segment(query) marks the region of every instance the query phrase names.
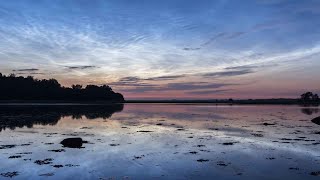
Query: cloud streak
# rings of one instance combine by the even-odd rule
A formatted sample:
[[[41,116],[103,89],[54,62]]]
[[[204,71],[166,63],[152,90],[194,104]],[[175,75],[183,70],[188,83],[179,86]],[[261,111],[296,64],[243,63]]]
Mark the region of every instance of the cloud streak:
[[[27,69],[17,69],[11,70],[14,72],[30,72],[39,71],[39,69],[35,68],[31,68]]]
[[[95,66],[64,66],[67,68],[71,70],[80,70],[91,69],[98,68]]]

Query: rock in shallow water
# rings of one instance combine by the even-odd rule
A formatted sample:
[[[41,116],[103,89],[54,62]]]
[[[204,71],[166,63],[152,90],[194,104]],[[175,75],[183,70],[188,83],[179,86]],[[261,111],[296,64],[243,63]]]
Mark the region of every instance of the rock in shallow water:
[[[85,148],[81,146],[84,144],[82,143],[87,143],[87,141],[83,141],[82,138],[68,138],[64,139],[62,142],[61,140],[61,144],[65,147],[70,148]]]
[[[311,120],[312,122],[318,125],[320,125],[320,116],[318,117],[317,117]]]

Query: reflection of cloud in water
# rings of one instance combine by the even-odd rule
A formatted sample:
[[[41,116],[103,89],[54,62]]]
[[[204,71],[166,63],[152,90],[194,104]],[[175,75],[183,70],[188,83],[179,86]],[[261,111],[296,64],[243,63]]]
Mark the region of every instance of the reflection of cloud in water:
[[[281,176],[293,179],[308,179],[310,172],[317,171],[319,156],[318,146],[312,144],[320,142],[314,132],[318,130],[318,125],[311,122],[312,116],[301,113],[301,107],[295,106],[230,106],[174,105],[160,105],[152,104],[142,105],[128,104],[121,113],[116,113],[108,119],[98,118],[93,121],[86,118],[75,120],[69,115],[61,118],[55,126],[35,126],[29,130],[39,132],[26,134],[22,130],[16,131],[2,131],[0,140],[2,145],[17,144],[14,148],[1,150],[0,161],[9,163],[8,156],[26,151],[34,153],[22,157],[32,159],[32,163],[16,160],[9,160],[12,164],[20,166],[11,166],[4,162],[2,170],[6,172],[15,170],[21,173],[17,176],[22,179],[33,177],[37,179],[38,175],[33,172],[43,174],[52,171],[52,166],[40,166],[33,163],[34,160],[53,159],[53,165],[65,165],[54,173],[54,179],[62,179],[67,176],[76,178],[87,177],[91,179],[110,178],[110,174],[117,179],[127,176],[133,179],[148,179],[152,178],[169,179],[210,179],[214,178],[239,179],[256,179],[261,178],[262,174],[268,179],[277,179]],[[64,152],[53,152],[47,150],[56,150],[64,148],[60,143],[63,139],[77,137],[89,142],[80,149],[65,148]],[[31,140],[33,144],[23,147],[18,145]],[[291,167],[301,169],[296,173],[290,172]],[[74,167],[67,167],[66,164],[81,165]],[[53,143],[48,146],[44,143]],[[209,161],[196,161],[201,159]]]

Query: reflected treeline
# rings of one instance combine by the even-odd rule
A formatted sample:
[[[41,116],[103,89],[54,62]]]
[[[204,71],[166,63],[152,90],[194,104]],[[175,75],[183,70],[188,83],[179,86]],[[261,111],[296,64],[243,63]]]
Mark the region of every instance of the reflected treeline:
[[[302,107],[301,112],[307,115],[311,115],[314,114],[319,113],[319,109],[317,108],[303,108]]]
[[[84,116],[88,119],[92,119],[101,118],[105,119],[111,117],[113,113],[117,112],[121,112],[123,109],[123,104],[113,104],[111,105],[70,105],[64,106],[55,105],[23,106],[0,106],[0,132],[8,128],[13,130],[17,127],[21,128],[24,127],[32,128],[34,124],[35,125],[56,125],[59,120],[63,117],[71,116],[74,119],[80,119]]]

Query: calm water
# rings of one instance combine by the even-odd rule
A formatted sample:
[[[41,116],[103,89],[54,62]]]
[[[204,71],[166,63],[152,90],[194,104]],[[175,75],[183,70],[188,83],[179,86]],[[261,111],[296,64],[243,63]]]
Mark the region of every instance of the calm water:
[[[4,106],[0,107],[0,180],[9,177],[16,179],[284,179],[319,179],[320,172],[320,126],[310,121],[314,118],[320,116],[319,108],[305,108],[297,106],[236,106],[194,105],[142,104],[131,104],[123,106],[119,105],[110,107],[66,106]]]

